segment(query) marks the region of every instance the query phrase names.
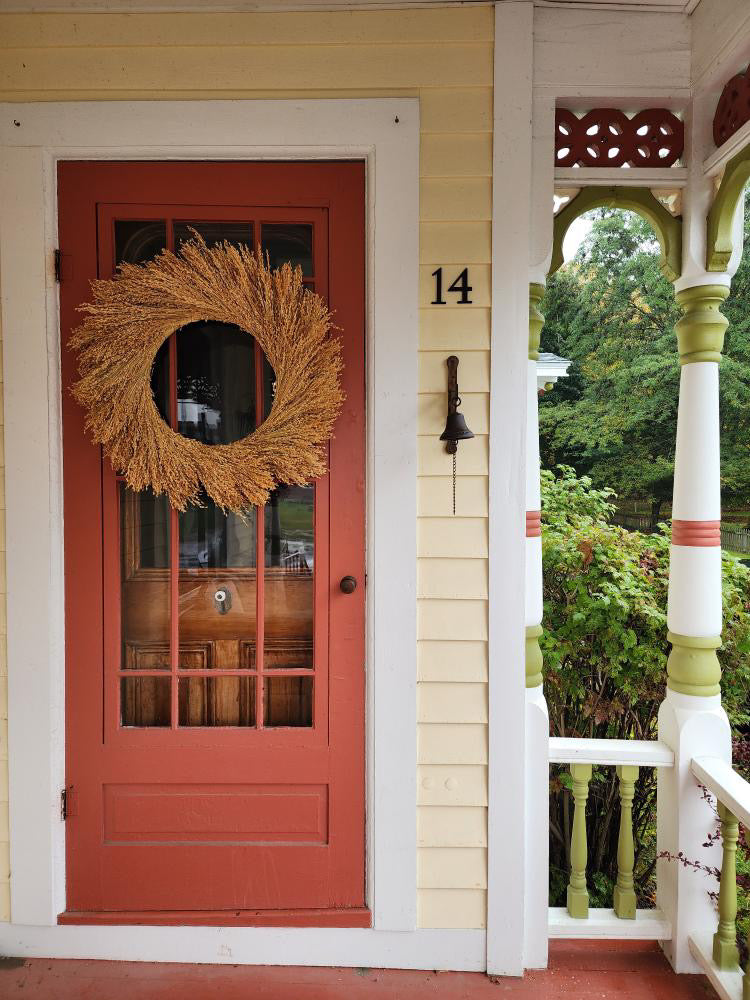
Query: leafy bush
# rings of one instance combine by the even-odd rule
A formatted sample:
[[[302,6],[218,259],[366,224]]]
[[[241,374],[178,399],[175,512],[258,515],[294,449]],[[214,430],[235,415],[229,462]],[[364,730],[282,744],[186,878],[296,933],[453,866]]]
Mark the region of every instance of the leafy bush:
[[[577,477],[573,469],[561,466],[554,472],[542,470],[544,593],[544,634],[541,641],[544,658],[545,691],[549,708],[551,735],[611,739],[656,739],[658,709],[664,695],[668,652],[666,614],[670,538],[665,524],[653,535],[630,532],[609,522],[614,491],[594,488],[589,477]],[[750,723],[748,696],[750,683],[750,570],[732,556],[723,556],[724,631],[721,652],[723,702],[736,733]],[[596,768],[591,785],[587,824],[592,905],[611,905],[611,890],[616,878],[619,799],[614,768]],[[651,905],[654,890],[656,777],[654,769],[644,768],[639,775],[633,807],[636,854],[636,884],[640,906]],[[553,768],[550,792],[550,904],[562,906],[567,879],[572,811],[569,773]]]

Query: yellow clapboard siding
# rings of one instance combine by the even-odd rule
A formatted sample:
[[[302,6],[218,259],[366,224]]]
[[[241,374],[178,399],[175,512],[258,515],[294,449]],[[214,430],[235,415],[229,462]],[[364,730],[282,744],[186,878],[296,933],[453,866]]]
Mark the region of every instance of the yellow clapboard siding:
[[[451,517],[453,512],[452,503],[453,485],[451,477],[428,476],[418,478],[418,511],[420,517]],[[485,476],[464,476],[457,476],[456,487],[456,516],[463,518],[486,517],[488,512],[488,482]]]
[[[431,44],[361,46],[353,45],[280,46],[263,44],[231,47],[200,46],[80,48],[10,49],[5,51],[0,72],[0,87],[9,91],[28,89],[32,80],[34,89],[57,89],[64,81],[69,88],[117,88],[137,82],[145,89],[179,90],[186,87],[194,88],[197,78],[206,91],[237,87],[252,89],[334,87],[343,79],[349,87],[470,86],[489,84],[492,79],[492,46],[473,44],[438,46]]]
[[[423,928],[446,929],[459,927],[466,928],[482,929],[486,927],[486,891],[465,889],[423,889],[418,891],[418,925]]]
[[[492,131],[493,123],[493,112],[492,91],[491,87],[458,89],[440,88],[427,89],[422,92],[420,106],[420,126],[423,135],[434,132],[445,133]]]
[[[420,518],[450,518],[467,519],[486,518],[488,510],[488,484],[486,476],[458,476],[455,485],[456,501],[455,514],[453,508],[453,477],[449,476],[423,476],[418,479],[418,513]],[[433,557],[428,552],[427,557]]]
[[[491,263],[491,223],[486,221],[446,221],[442,222],[422,222],[420,226],[420,263],[425,264],[444,265],[458,262],[462,267],[474,263]]]
[[[487,456],[491,279],[492,58],[493,14],[491,7],[463,7],[402,10],[223,14],[79,15],[0,15],[0,85],[11,100],[202,99],[318,98],[408,96],[420,97],[421,153],[420,305],[423,309],[421,327],[419,423],[421,468],[431,474],[419,478],[420,626],[418,657],[420,716],[432,720],[419,725],[420,789],[419,844],[444,851],[421,859],[421,879],[433,886],[419,891],[419,925],[441,927],[484,927],[485,893],[478,885],[477,855],[471,864],[459,851],[486,846],[486,724],[473,720],[486,718],[487,644],[486,640]],[[459,353],[463,412],[478,438],[458,451],[457,518],[451,516],[450,459],[433,445],[445,422],[446,355]],[[444,291],[463,267],[469,267],[471,305],[428,308],[434,294],[433,270],[444,266]],[[0,921],[10,912],[0,808]],[[0,687],[6,672],[4,582],[0,571]],[[7,757],[7,724],[0,717],[0,757]],[[7,770],[0,764],[0,803],[7,798]],[[437,861],[447,869],[442,877],[431,872]],[[4,516],[0,516],[0,550],[4,549]],[[4,507],[4,486],[0,474],[0,507]]]
[[[449,44],[460,42],[489,42],[494,34],[491,8],[477,7],[472,9],[445,8],[393,11],[369,11],[272,13],[258,12],[213,14],[200,12],[184,14],[178,17],[168,13],[96,14],[8,14],[0,16],[0,48],[23,47],[145,46],[166,47],[192,45],[235,46],[239,44],[301,45],[401,43],[426,42]]]
[[[483,847],[487,845],[486,820],[486,810],[480,807],[447,808],[422,806],[417,810],[418,847]]]
[[[492,134],[484,132],[478,133],[432,133],[422,135],[420,146],[420,174],[422,178],[474,177],[489,178],[492,173]]]
[[[488,674],[487,643],[483,641],[454,641],[448,642],[424,640],[418,642],[417,657],[418,677],[420,681],[436,681],[457,682],[486,681]]]
[[[418,556],[424,558],[442,557],[447,558],[473,558],[484,559],[488,556],[487,523],[485,518],[442,518],[437,517],[418,520]]]
[[[421,350],[451,352],[462,350],[489,350],[491,331],[491,313],[489,309],[434,306],[420,309],[419,318],[419,345]]]
[[[432,806],[487,806],[487,770],[485,766],[475,765],[421,765],[418,769],[418,804]]]
[[[492,206],[491,178],[471,176],[461,177],[452,177],[442,175],[434,177],[423,176],[420,183],[420,215],[423,221],[478,220],[491,220]],[[424,153],[427,138],[423,136],[422,147]]]
[[[485,723],[423,723],[418,726],[418,763],[442,765],[453,764],[471,765],[487,763],[487,728]],[[463,686],[451,683],[451,687]]]
[[[439,435],[418,438],[418,470],[421,477],[452,475],[452,466],[453,456],[445,450],[445,443],[439,441]],[[457,455],[457,475],[482,476],[487,474],[489,448],[487,436],[479,436],[461,443]]]
[[[418,863],[417,867],[418,889],[485,889],[487,884],[487,863],[486,848],[421,848],[418,852]]]
[[[463,639],[487,640],[487,606],[485,601],[464,600],[460,601],[442,601],[422,599],[417,601],[417,634],[419,639],[444,640],[449,641]]]
[[[445,388],[442,392],[422,393],[418,396],[418,434],[427,436],[435,434],[439,437],[444,429],[447,411],[447,398]],[[489,429],[489,396],[485,393],[470,393],[461,390],[461,411],[465,416],[467,424],[475,434],[487,434]]]
[[[460,391],[472,393],[488,393],[490,380],[489,352],[457,350],[453,352],[459,357],[458,382]],[[446,364],[447,352],[443,351],[420,351],[418,362],[419,366],[419,393],[447,393],[447,371]]]
[[[10,886],[8,881],[4,883],[0,884],[0,921],[5,922],[10,922]]]
[[[421,682],[418,686],[418,719],[420,723],[431,723],[482,724],[487,722],[487,685],[483,683],[456,683],[452,681],[443,683]]]
[[[457,296],[453,293],[448,293],[447,288],[464,269],[455,263],[444,265],[437,262],[420,265],[420,284],[419,305],[424,308],[434,305],[436,290],[436,280],[434,273],[438,266],[443,266],[443,297],[447,303],[457,303]],[[455,305],[457,310],[467,310],[475,308],[489,308],[491,304],[491,268],[489,264],[475,264],[468,267],[468,282],[471,288],[470,303],[461,306]],[[435,307],[448,310],[451,305]],[[450,221],[450,217],[446,217],[446,221]]]
[[[487,564],[485,560],[477,559],[423,559],[418,559],[418,597],[437,599],[479,599],[483,600],[487,598]]]

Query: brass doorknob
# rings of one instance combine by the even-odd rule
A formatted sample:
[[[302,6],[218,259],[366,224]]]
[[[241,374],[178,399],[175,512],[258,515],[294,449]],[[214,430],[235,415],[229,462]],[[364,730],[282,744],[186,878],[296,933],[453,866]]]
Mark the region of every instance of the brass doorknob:
[[[348,595],[353,593],[357,586],[357,581],[353,576],[347,575],[342,578],[340,582],[340,588],[343,593]]]

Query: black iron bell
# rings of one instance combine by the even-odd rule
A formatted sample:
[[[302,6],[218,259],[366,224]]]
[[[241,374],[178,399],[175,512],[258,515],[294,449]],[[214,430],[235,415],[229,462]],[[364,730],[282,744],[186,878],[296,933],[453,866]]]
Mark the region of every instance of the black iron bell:
[[[462,413],[456,411],[448,414],[445,428],[439,440],[451,443],[474,438],[474,433],[470,430],[466,424],[465,418]]]
[[[447,365],[449,374],[448,383],[448,411],[445,428],[439,439],[446,442],[446,451],[453,457],[453,485],[452,506],[454,516],[456,512],[456,457],[458,442],[474,438],[473,432],[468,428],[464,416],[458,411],[461,401],[458,391],[457,370],[459,359],[453,355],[447,358]]]
[[[453,355],[446,359],[448,370],[448,411],[445,429],[439,439],[446,442],[446,451],[455,455],[458,441],[472,439],[474,435],[467,425],[464,416],[458,411],[461,401],[458,393],[457,372],[459,360],[457,356]]]

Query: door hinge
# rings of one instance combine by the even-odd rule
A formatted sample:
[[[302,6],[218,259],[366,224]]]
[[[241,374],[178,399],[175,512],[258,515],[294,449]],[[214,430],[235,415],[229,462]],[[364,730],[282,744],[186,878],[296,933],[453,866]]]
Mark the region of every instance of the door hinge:
[[[54,271],[55,279],[57,283],[67,280],[72,276],[72,262],[71,255],[56,248],[54,254]]]
[[[66,788],[62,788],[60,795],[60,816],[62,821],[66,820],[68,816],[68,793]]]

